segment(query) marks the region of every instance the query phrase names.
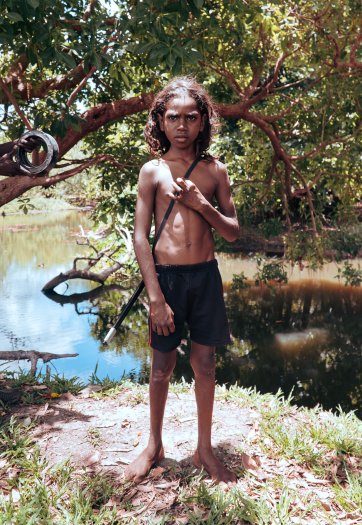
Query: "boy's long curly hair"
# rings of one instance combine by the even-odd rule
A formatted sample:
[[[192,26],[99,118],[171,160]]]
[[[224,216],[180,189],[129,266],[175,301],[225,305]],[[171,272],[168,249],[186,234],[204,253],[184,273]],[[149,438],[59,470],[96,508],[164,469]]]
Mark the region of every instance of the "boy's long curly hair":
[[[165,134],[160,128],[159,117],[163,115],[166,109],[167,103],[170,99],[186,94],[195,100],[201,116],[206,115],[204,127],[200,132],[196,142],[196,154],[199,155],[209,156],[206,151],[209,148],[212,136],[217,129],[218,119],[214,104],[205,89],[192,77],[185,76],[183,77],[176,77],[167,84],[156,96],[151,107],[144,132],[145,138],[150,150],[151,154],[158,157],[167,152],[170,147],[170,143]]]

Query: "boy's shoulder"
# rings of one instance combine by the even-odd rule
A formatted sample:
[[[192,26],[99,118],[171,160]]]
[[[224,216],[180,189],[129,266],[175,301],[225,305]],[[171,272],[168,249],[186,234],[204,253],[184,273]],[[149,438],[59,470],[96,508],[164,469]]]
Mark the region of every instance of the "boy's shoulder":
[[[221,162],[218,158],[209,156],[205,160],[204,158],[203,164],[206,170],[211,174],[217,178],[222,178],[227,177],[227,168],[225,164]]]
[[[152,174],[157,172],[160,166],[160,159],[156,158],[155,159],[151,159],[151,160],[142,165],[140,172],[146,174]]]
[[[210,157],[212,156],[208,157],[203,161],[210,165],[213,169],[225,171],[227,169],[225,164],[220,161],[217,157]]]
[[[141,168],[139,174],[139,182],[143,184],[152,185],[152,186],[157,185],[157,182],[160,169],[160,159],[156,158],[157,159],[152,159],[144,164]]]

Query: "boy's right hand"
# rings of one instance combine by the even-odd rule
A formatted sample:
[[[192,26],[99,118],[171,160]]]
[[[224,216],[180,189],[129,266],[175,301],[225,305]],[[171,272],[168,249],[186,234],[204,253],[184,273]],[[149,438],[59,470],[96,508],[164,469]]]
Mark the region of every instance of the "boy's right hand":
[[[150,318],[152,330],[156,332],[158,335],[162,335],[166,336],[170,334],[175,332],[174,315],[173,311],[167,303],[163,300],[164,301],[159,301],[151,302],[150,307]]]

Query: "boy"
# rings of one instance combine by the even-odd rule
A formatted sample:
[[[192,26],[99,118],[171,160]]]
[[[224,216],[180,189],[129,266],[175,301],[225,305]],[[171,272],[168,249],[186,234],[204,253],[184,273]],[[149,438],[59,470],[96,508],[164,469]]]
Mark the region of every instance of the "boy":
[[[216,121],[214,106],[204,88],[190,77],[180,77],[173,80],[157,95],[151,108],[145,131],[145,136],[152,153],[162,157],[147,163],[141,168],[135,218],[134,247],[149,299],[150,307],[150,344],[153,350],[149,392],[150,396],[150,434],[147,448],[126,469],[125,478],[139,482],[147,475],[151,466],[164,458],[162,442],[162,425],[169,383],[176,361],[176,348],[180,344],[182,328],[185,320],[189,324],[192,343],[190,361],[195,377],[195,391],[198,415],[198,444],[193,459],[195,466],[204,468],[215,481],[231,482],[236,478],[214,455],[211,444],[211,431],[215,381],[215,346],[229,343],[230,339],[222,291],[222,284],[214,254],[212,227],[228,241],[236,240],[240,232],[225,165],[206,153]],[[158,242],[153,256],[148,241],[153,215],[157,232],[171,198],[176,201]],[[197,156],[202,156],[187,180],[182,177]],[[213,197],[217,200],[220,212],[211,205]]]

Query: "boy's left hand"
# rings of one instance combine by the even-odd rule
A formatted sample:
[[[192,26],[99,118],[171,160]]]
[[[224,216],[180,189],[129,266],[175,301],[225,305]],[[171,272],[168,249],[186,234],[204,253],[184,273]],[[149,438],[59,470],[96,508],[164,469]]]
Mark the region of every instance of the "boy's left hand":
[[[184,179],[180,177],[176,179],[176,185],[175,192],[169,196],[173,199],[180,202],[186,206],[198,212],[204,204],[208,202],[200,191],[197,187],[192,181]]]

